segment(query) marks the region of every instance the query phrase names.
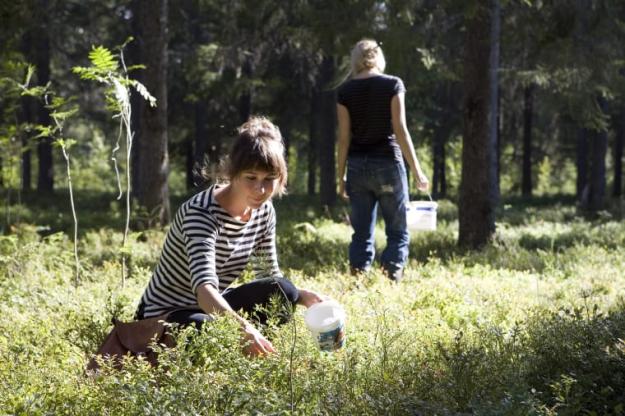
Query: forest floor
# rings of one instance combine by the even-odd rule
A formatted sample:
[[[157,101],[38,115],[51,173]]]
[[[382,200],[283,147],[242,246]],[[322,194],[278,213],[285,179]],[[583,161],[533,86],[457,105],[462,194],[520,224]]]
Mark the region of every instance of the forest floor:
[[[346,347],[334,353],[319,352],[305,327],[301,308],[289,324],[264,328],[279,352],[263,359],[249,359],[241,354],[235,327],[224,318],[196,333],[191,329],[180,332],[178,347],[161,353],[161,367],[152,370],[143,362],[132,362],[122,371],[106,370],[98,377],[85,377],[84,366],[110,328],[111,317],[129,319],[157,261],[165,230],[132,231],[128,242],[129,275],[122,289],[119,256],[122,237],[123,207],[109,195],[79,194],[80,254],[81,278],[75,287],[71,216],[66,202],[31,196],[24,199],[25,208],[11,207],[10,220],[21,220],[0,236],[0,414],[234,414],[357,414],[424,415],[624,414],[625,395],[625,227],[622,203],[591,218],[578,212],[571,197],[505,201],[498,213],[497,234],[492,245],[476,253],[457,248],[457,208],[449,201],[440,202],[438,231],[412,234],[409,264],[402,282],[394,285],[377,269],[362,277],[348,274],[347,249],[351,233],[344,205],[331,210],[316,209],[313,199],[294,195],[275,202],[278,218],[277,243],[281,268],[295,283],[332,296],[347,309]],[[375,234],[378,252],[385,246],[382,223]],[[133,214],[134,229],[141,225],[141,213]]]

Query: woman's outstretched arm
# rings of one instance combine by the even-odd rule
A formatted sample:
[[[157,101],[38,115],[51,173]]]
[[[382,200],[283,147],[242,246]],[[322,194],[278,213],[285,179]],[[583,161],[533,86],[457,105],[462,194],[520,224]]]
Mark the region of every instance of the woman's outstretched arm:
[[[422,170],[416,155],[414,147],[408,130],[405,116],[404,93],[399,93],[391,99],[391,111],[393,131],[395,135],[403,155],[407,162],[417,182],[417,188],[422,191],[426,191],[429,186],[429,180]]]
[[[214,286],[210,284],[204,284],[197,288],[197,297],[198,303],[201,309],[208,314],[225,314],[233,317],[241,325],[241,329],[243,333],[244,349],[247,354],[254,356],[258,356],[276,352],[273,346],[255,327],[242,317],[235,312],[228,303]]]

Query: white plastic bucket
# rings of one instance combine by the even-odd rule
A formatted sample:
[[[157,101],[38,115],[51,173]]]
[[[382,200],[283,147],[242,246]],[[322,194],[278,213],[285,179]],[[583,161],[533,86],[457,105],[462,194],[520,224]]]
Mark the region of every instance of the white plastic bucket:
[[[431,231],[436,230],[437,218],[437,202],[431,201],[412,201],[407,204],[407,225],[409,230],[414,231],[419,231],[424,230]]]
[[[305,322],[321,351],[332,351],[343,347],[345,340],[345,321],[346,315],[344,310],[339,303],[333,300],[328,300],[313,305],[306,310],[304,317]]]

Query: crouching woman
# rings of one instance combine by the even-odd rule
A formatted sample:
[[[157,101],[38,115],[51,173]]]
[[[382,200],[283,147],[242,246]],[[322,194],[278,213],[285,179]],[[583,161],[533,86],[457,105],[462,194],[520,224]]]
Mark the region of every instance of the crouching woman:
[[[256,325],[265,323],[269,318],[266,311],[272,298],[283,299],[291,309],[298,304],[308,307],[322,300],[321,296],[311,291],[297,288],[279,271],[275,243],[276,215],[270,198],[284,193],[287,176],[283,142],[279,129],[266,118],[253,117],[241,126],[221,172],[225,181],[195,195],[180,207],[167,234],[159,262],[141,298],[136,315],[137,320],[168,314],[166,321],[183,325],[194,324],[198,327],[210,320],[214,314],[225,314],[234,318],[240,325],[245,352],[254,356],[276,352],[273,346],[262,334]],[[249,264],[253,267],[256,279],[236,287],[232,286]],[[254,319],[243,318],[241,312]]]

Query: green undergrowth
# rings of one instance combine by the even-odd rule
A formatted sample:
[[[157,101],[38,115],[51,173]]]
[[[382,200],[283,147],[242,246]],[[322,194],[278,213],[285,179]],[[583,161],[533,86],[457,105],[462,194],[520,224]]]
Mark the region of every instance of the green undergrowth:
[[[410,261],[401,284],[391,284],[377,268],[362,276],[350,276],[346,256],[351,233],[343,205],[331,210],[315,209],[307,198],[288,197],[276,203],[278,214],[278,246],[282,269],[295,283],[328,294],[343,304],[348,314],[346,347],[335,353],[319,353],[305,327],[301,307],[288,325],[264,328],[280,353],[263,359],[248,359],[241,354],[235,326],[225,318],[204,327],[200,333],[189,328],[178,333],[178,347],[161,352],[161,366],[154,370],[141,361],[130,361],[122,372],[106,368],[98,377],[85,376],[84,366],[109,329],[112,316],[129,320],[157,259],[165,230],[135,231],[130,238],[129,278],[122,290],[119,260],[122,229],[111,223],[88,220],[80,238],[81,282],[74,288],[72,243],[66,233],[43,221],[13,226],[12,232],[0,238],[0,414],[44,415],[53,414],[193,415],[197,414],[408,415],[534,415],[624,414],[625,395],[625,224],[612,214],[588,219],[565,200],[518,203],[502,209],[495,242],[480,252],[466,252],[456,247],[457,230],[456,207],[447,201],[442,204],[438,231],[411,235]],[[384,249],[383,226],[378,224],[376,251]],[[31,218],[47,218],[33,208]]]

